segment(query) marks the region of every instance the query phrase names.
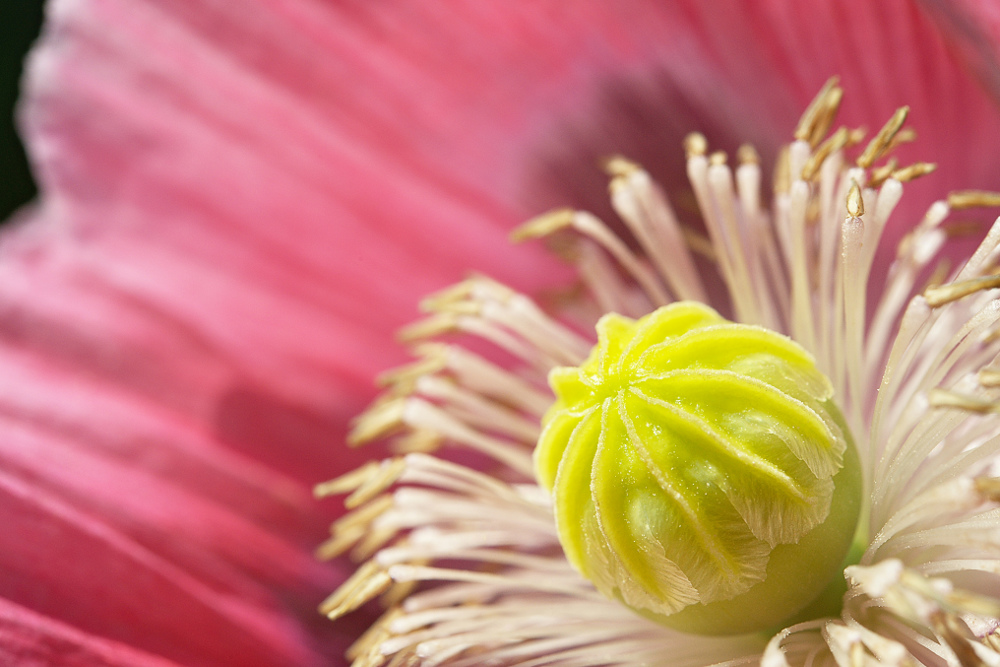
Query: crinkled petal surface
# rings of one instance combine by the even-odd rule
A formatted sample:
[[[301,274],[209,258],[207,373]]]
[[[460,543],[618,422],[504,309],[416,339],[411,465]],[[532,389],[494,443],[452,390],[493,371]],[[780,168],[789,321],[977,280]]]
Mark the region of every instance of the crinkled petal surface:
[[[924,152],[941,160],[935,189],[987,185],[1000,160],[982,136],[998,136],[998,109],[951,53],[928,14],[911,2],[817,2],[807,14],[794,0],[747,3],[655,2],[501,3],[259,1],[252,10],[225,0],[50,0],[46,35],[31,58],[21,119],[44,197],[0,239],[0,567],[0,656],[29,664],[314,664],[338,655],[347,637],[332,637],[314,607],[340,575],[311,557],[326,518],[309,497],[308,486],[357,462],[340,447],[347,420],[371,397],[371,375],[399,359],[389,333],[412,316],[418,298],[473,267],[529,291],[559,272],[537,252],[503,248],[508,228],[552,202],[605,207],[596,158],[618,151],[641,161],[669,185],[680,183],[682,165],[672,161],[684,132],[701,129],[721,147],[749,137],[766,153],[824,79],[839,72],[848,94],[846,121],[875,125],[902,103],[910,103]]]

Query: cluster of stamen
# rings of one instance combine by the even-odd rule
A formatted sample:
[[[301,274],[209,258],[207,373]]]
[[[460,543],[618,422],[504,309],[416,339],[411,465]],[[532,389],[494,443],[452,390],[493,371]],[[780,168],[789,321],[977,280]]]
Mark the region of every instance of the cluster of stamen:
[[[592,213],[562,208],[530,221],[513,233],[514,240],[544,239],[577,269],[577,298],[553,315],[525,296],[480,275],[425,300],[426,318],[400,332],[418,360],[381,378],[385,393],[354,423],[351,445],[387,439],[397,455],[317,487],[317,495],[347,494],[348,510],[319,552],[328,559],[346,552],[365,563],[320,609],[333,619],[380,597],[389,610],[350,651],[357,665],[458,663],[586,664],[598,646],[606,664],[656,662],[668,654],[676,665],[763,663],[772,666],[809,663],[826,650],[840,666],[937,660],[957,665],[1000,664],[1000,648],[992,633],[1000,622],[995,598],[962,592],[942,576],[990,577],[1000,570],[998,483],[991,461],[1000,449],[1000,301],[1000,220],[971,257],[954,272],[938,254],[960,225],[945,225],[953,211],[1000,205],[1000,194],[960,191],[934,203],[901,241],[881,290],[870,291],[877,246],[907,182],[934,171],[928,162],[899,166],[893,149],[914,139],[902,107],[850,162],[846,154],[863,144],[864,131],[834,125],[843,90],[831,79],[807,110],[773,172],[773,205],[761,204],[763,173],[756,150],[741,147],[735,169],[698,134],[686,139],[687,172],[705,229],[682,225],[663,192],[640,166],[620,156],[605,160],[612,206],[634,239],[624,240]],[[552,401],[544,379],[552,367],[580,364],[594,343],[584,333],[606,311],[636,317],[678,300],[709,301],[712,282],[722,280],[729,301],[713,305],[734,320],[784,333],[811,352],[830,379],[861,454],[867,489],[861,563],[849,569],[843,620],[811,620],[768,637],[694,638],[672,633],[601,597],[564,559],[556,534],[549,497],[535,483],[531,464],[541,416]],[[457,335],[483,340],[497,352],[480,354],[448,341]],[[461,451],[462,463],[447,460],[448,451]]]

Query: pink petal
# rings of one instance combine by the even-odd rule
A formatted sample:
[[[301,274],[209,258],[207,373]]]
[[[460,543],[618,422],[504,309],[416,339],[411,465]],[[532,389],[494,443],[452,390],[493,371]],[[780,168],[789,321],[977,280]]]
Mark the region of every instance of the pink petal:
[[[82,632],[77,629],[19,606],[0,599],[0,663],[27,667],[42,667],[48,665],[60,665],[64,667],[177,667],[177,664],[134,649],[126,645]]]
[[[990,92],[995,100],[1000,100],[1000,6],[989,0],[922,0],[931,16],[935,17],[956,57],[966,64],[967,68],[977,76],[986,90]]]
[[[4,234],[0,250],[0,517],[0,562],[13,576],[0,583],[0,600],[32,610],[8,627],[39,628],[36,649],[55,636],[96,655],[115,642],[186,664],[307,664],[338,655],[345,642],[313,610],[339,573],[310,559],[328,517],[309,498],[308,487],[360,460],[340,447],[347,421],[372,396],[372,375],[402,358],[391,331],[414,317],[418,298],[476,268],[527,290],[557,280],[558,270],[534,247],[510,249],[504,239],[511,226],[545,206],[569,202],[604,209],[604,178],[593,165],[608,152],[623,152],[648,164],[668,184],[679,183],[682,134],[698,128],[725,149],[749,138],[768,154],[827,76],[840,73],[848,93],[844,120],[875,128],[900,104],[909,103],[922,141],[915,156],[941,162],[939,174],[912,186],[920,206],[950,187],[989,186],[1000,160],[983,136],[997,137],[998,110],[947,49],[935,24],[909,1],[814,3],[807,14],[798,2],[490,3],[260,1],[251,12],[229,1],[51,0],[47,37],[32,58],[23,120],[44,193],[40,207]]]
[[[0,597],[16,601],[40,613],[51,615],[84,631],[118,640],[184,662],[211,664],[321,664],[317,655],[310,655],[288,618],[263,603],[262,592],[218,580],[199,579],[154,551],[140,547],[134,540],[38,488],[4,472],[0,477],[0,517],[6,534],[0,559],[5,576],[0,586]],[[44,447],[46,443],[33,442],[34,447]],[[188,507],[175,508],[183,513]]]
[[[591,165],[611,150],[625,151],[668,175],[679,173],[681,136],[698,126],[726,147],[746,136],[772,147],[825,77],[840,72],[848,92],[846,121],[874,126],[907,101],[922,139],[919,154],[941,162],[940,176],[912,187],[928,192],[987,185],[997,160],[978,137],[999,127],[995,107],[949,56],[933,24],[908,2],[819,3],[807,14],[792,2],[738,3],[710,11],[697,2],[651,3],[640,11],[605,2],[511,7],[476,3],[446,9],[414,2],[330,6],[321,2],[265,3],[254,12],[233,12],[229,3],[80,1],[52,3],[51,47],[35,55],[26,122],[47,197],[41,215],[46,220],[7,240],[6,302],[21,303],[26,291],[53,295],[20,314],[22,341],[75,359],[200,421],[210,421],[232,445],[263,457],[289,422],[299,434],[272,463],[314,482],[314,470],[339,458],[334,449],[316,447],[364,403],[371,375],[399,358],[389,333],[412,316],[419,296],[474,268],[528,287],[549,267],[528,251],[507,249],[501,236],[524,212],[578,197],[551,188],[553,167],[567,174],[569,183],[595,183],[586,197],[603,200],[603,179]],[[75,350],[45,348],[52,320],[74,322]],[[165,370],[157,353],[175,360]]]

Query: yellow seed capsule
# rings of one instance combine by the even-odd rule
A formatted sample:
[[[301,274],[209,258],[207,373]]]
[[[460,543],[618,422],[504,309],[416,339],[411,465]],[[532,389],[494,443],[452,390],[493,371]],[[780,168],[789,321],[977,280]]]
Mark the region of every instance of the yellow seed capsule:
[[[831,401],[833,389],[807,352],[788,338],[762,328],[733,324],[702,304],[686,302],[664,307],[636,321],[611,313],[598,322],[598,344],[581,367],[555,369],[549,379],[558,399],[546,415],[535,458],[538,481],[552,492],[559,536],[569,561],[602,592],[644,615],[681,630],[705,634],[735,634],[766,629],[794,615],[818,596],[838,571],[854,535],[861,499],[860,466],[839,412]]]

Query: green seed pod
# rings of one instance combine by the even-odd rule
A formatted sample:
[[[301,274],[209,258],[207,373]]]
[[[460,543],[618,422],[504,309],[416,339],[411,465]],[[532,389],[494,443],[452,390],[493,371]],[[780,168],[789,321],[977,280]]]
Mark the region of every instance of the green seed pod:
[[[703,304],[684,302],[664,307],[636,321],[611,313],[598,322],[598,345],[580,368],[555,368],[549,379],[558,399],[546,415],[535,458],[538,481],[552,492],[559,536],[569,561],[602,592],[644,615],[681,630],[705,634],[735,634],[768,628],[791,616],[811,602],[835,576],[853,537],[861,499],[860,467],[844,423],[831,399],[834,390],[809,353],[786,337],[765,329],[731,323]]]

